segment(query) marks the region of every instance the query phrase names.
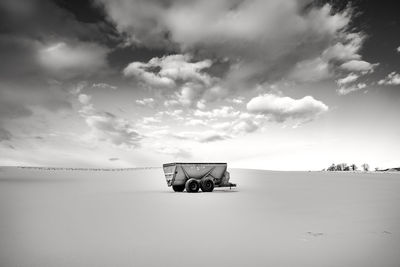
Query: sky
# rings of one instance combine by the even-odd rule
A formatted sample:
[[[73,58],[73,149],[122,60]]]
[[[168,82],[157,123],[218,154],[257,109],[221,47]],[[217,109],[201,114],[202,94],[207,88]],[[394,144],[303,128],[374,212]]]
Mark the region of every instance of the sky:
[[[373,168],[400,167],[400,57],[400,20],[394,3],[373,1],[269,0],[95,0],[91,1],[3,0],[0,4],[0,165],[18,166],[93,167],[132,167],[157,166],[169,162],[227,162],[230,167],[278,170],[320,170],[334,163],[360,164],[367,163]]]

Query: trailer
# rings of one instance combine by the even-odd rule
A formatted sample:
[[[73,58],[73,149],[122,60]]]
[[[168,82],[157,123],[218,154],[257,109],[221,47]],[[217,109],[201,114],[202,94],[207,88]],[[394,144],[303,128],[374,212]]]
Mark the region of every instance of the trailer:
[[[200,188],[204,192],[212,192],[215,187],[227,187],[231,188],[237,185],[229,182],[230,176],[229,172],[227,170],[227,163],[180,163],[176,162],[172,163],[163,164],[163,168],[168,187],[172,186],[172,187],[175,192],[183,192],[186,188],[186,191],[191,193],[198,192]]]

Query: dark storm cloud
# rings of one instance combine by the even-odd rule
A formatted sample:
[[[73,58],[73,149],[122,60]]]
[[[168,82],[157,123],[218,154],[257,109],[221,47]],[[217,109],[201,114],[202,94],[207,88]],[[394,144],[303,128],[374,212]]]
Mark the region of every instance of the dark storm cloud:
[[[32,75],[37,74],[40,67],[36,60],[35,55],[35,48],[39,44],[33,40],[15,36],[8,34],[0,34],[0,76],[2,80],[7,79],[18,79],[24,75]]]
[[[39,108],[54,112],[71,109],[72,105],[67,92],[62,83],[68,80],[95,74],[107,68],[107,54],[109,50],[108,46],[120,42],[119,37],[111,24],[100,18],[96,20],[79,20],[83,17],[75,14],[66,7],[62,6],[60,0],[56,3],[48,0],[2,0],[0,4],[0,123],[2,130],[2,138],[9,138],[14,135],[7,125],[14,119],[33,116],[32,108]]]
[[[78,21],[76,16],[68,10],[64,9],[52,2],[47,0],[33,0],[29,1],[21,0],[3,0],[0,4],[0,19],[1,27],[0,29],[2,34],[10,34],[16,36],[22,36],[33,39],[42,40],[52,38],[56,39],[61,38],[78,39],[82,41],[98,41],[105,42],[110,41],[117,37],[112,25],[103,20],[92,22],[88,22]]]
[[[0,2],[0,53],[2,60],[0,64],[0,74],[3,79],[10,78],[15,78],[21,75],[39,77],[37,78],[47,77],[49,73],[54,75],[54,69],[57,73],[56,78],[71,78],[69,74],[73,72],[80,73],[83,69],[76,71],[76,67],[83,66],[85,70],[105,65],[106,55],[110,49],[106,46],[114,46],[123,40],[111,24],[100,16],[96,19],[82,21],[83,14],[74,14],[78,9],[71,10],[67,8],[71,5],[60,1],[54,2],[46,0],[41,1],[37,0],[28,1],[22,0],[5,0]],[[86,7],[88,14],[90,9]],[[65,71],[66,75],[60,74]],[[89,66],[85,63],[89,61]]]
[[[83,22],[90,23],[105,22],[105,14],[103,9],[101,6],[93,4],[93,1],[89,0],[69,1],[71,0],[54,0],[53,2],[60,7],[67,10],[73,14],[77,20]]]
[[[377,62],[366,62],[359,53],[366,38],[360,30],[352,27],[352,20],[354,16],[353,7],[347,6],[332,6],[321,1],[273,0],[266,1],[258,0],[229,1],[225,0],[213,1],[194,0],[190,1],[161,1],[97,0],[104,8],[109,19],[113,21],[120,33],[129,36],[126,43],[127,47],[143,47],[149,49],[174,50],[176,54],[192,54],[194,62],[212,58],[213,63],[207,72],[220,80],[219,91],[234,92],[241,90],[253,90],[258,84],[275,82],[284,79],[301,83],[316,82],[336,77],[340,78],[352,71],[362,72],[371,73]],[[146,62],[146,60],[133,60],[130,62]],[[364,64],[364,68],[360,69],[360,64]]]

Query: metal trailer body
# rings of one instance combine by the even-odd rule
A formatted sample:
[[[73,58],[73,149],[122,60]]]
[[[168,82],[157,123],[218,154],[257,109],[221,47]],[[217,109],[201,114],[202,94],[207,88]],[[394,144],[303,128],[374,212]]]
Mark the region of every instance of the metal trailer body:
[[[230,176],[227,170],[227,163],[171,163],[163,164],[163,168],[168,187],[169,186],[172,186],[175,191],[182,191],[186,188],[187,192],[193,192],[190,190],[188,190],[187,183],[194,180],[198,183],[199,187],[204,191],[211,192],[214,187],[234,187],[237,185],[229,182]],[[210,190],[206,190],[202,187],[207,180],[210,184],[210,179],[212,182],[212,187]],[[194,191],[198,192],[198,189]]]

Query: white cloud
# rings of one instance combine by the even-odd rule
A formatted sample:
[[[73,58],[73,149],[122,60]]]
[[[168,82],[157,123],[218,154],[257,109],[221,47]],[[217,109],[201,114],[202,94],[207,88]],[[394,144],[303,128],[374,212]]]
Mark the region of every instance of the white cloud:
[[[206,124],[207,123],[203,120],[199,119],[190,119],[184,123],[186,124],[184,125],[193,126],[205,126]]]
[[[248,133],[254,132],[254,131],[258,130],[259,126],[254,120],[248,118],[246,119],[240,119],[235,122],[232,127],[233,132],[237,134]]]
[[[117,146],[124,145],[130,148],[134,148],[139,146],[139,143],[142,138],[132,127],[129,122],[110,113],[97,113],[99,114],[87,115],[85,119],[88,125],[92,130],[97,139],[101,141],[107,141]]]
[[[81,76],[93,74],[106,67],[106,56],[108,52],[108,49],[93,43],[85,43],[81,42],[73,44],[67,44],[63,42],[60,42],[44,48],[38,52],[38,57],[39,61],[46,70],[59,78],[71,78],[77,76]]]
[[[397,47],[396,51],[400,53],[400,46],[398,47]]]
[[[337,80],[337,84],[340,86],[350,83],[354,82],[355,81],[359,78],[359,75],[353,73],[349,73],[351,74],[347,74],[349,75],[341,79],[339,79]]]
[[[345,70],[352,71],[367,73],[369,72],[373,72],[374,68],[379,65],[377,64],[372,64],[368,62],[361,60],[352,60],[342,64],[340,67]]]
[[[92,97],[88,95],[84,94],[79,94],[78,99],[81,104],[85,105],[89,105]]]
[[[158,118],[152,117],[143,117],[142,119],[142,123],[144,124],[159,123],[162,121]]]
[[[364,36],[359,33],[348,33],[341,37],[342,40],[327,48],[322,54],[323,58],[328,61],[335,60],[343,62],[353,60],[360,60],[362,56],[358,54],[359,49],[360,50],[364,40]]]
[[[337,91],[339,95],[346,95],[353,92],[361,90],[367,87],[365,83],[359,83],[354,85],[348,86],[345,85],[340,87],[339,88]]]
[[[213,64],[210,60],[206,60],[195,62],[190,62],[193,58],[187,54],[184,55],[178,54],[176,55],[171,55],[158,58],[153,58],[146,63],[140,62],[132,62],[123,71],[126,76],[133,76],[153,86],[170,87],[174,86],[179,82],[197,82],[208,86],[211,82],[211,78],[208,74],[201,72],[204,69],[209,67]]]
[[[236,98],[235,98],[231,100],[232,103],[237,104],[242,104],[244,102],[244,98],[240,97]]]
[[[208,124],[214,129],[225,136],[235,137],[238,136],[243,135],[257,131],[262,125],[266,121],[265,116],[261,115],[257,115],[244,112],[240,112],[239,116],[235,118],[231,118],[228,120],[219,121]]]
[[[155,102],[154,98],[145,98],[143,99],[139,99],[135,101],[138,105],[153,107]]]
[[[140,81],[151,86],[152,87],[162,87],[171,88],[175,86],[175,82],[171,79],[167,77],[163,77],[154,73],[148,70],[152,66],[150,66],[145,63],[139,62],[131,62],[123,71],[124,75],[126,76],[130,76],[134,77]]]
[[[84,94],[79,94],[78,99],[82,105],[82,107],[79,112],[84,119],[91,130],[91,136],[97,140],[101,141],[105,141],[118,146],[123,146],[129,148],[135,148],[140,146],[140,141],[144,138],[138,132],[134,130],[132,125],[126,120],[118,117],[111,113],[107,112],[101,112],[96,110],[91,102],[91,96]]]
[[[177,109],[173,110],[160,111],[155,115],[158,117],[167,116],[165,117],[173,118],[175,120],[181,120],[183,119],[184,111],[181,109]]]
[[[205,111],[197,110],[194,112],[194,116],[198,117],[202,117],[210,119],[214,119],[219,118],[217,119],[224,118],[234,118],[239,116],[240,112],[240,111],[235,110],[233,107],[229,106],[223,106],[223,107],[215,109],[209,111]]]
[[[330,71],[329,64],[320,57],[309,60],[305,60],[297,63],[287,78],[297,81],[306,82],[313,82],[323,80],[331,77],[333,75]]]
[[[166,100],[164,104],[167,106],[180,105],[191,107],[197,106],[201,107],[205,105],[203,97],[208,89],[212,94],[215,89],[213,86],[219,79],[212,77],[202,70],[210,67],[213,63],[208,59],[195,62],[192,62],[192,56],[186,54],[184,55],[178,54],[176,55],[171,55],[158,58],[153,58],[146,63],[140,62],[132,62],[123,71],[126,76],[134,77],[146,85],[155,88],[171,88],[176,90],[176,94],[172,94],[173,98]]]
[[[94,83],[93,85],[92,83],[92,88],[108,89],[113,90],[117,90],[117,87],[106,83]]]
[[[88,82],[86,81],[80,81],[82,82],[78,82],[76,85],[75,84],[71,90],[70,88],[70,93],[75,96],[80,94],[83,90],[84,89],[88,86]]]
[[[391,72],[386,78],[379,81],[378,84],[381,85],[400,85],[400,74],[399,74],[395,72]]]
[[[164,102],[164,106],[168,108],[171,107],[176,107],[180,105],[180,102],[178,100],[174,99],[168,99],[170,100],[165,100]]]
[[[208,59],[196,62],[191,62],[192,56],[186,54],[184,55],[178,54],[175,55],[165,56],[161,58],[153,58],[147,63],[151,66],[156,66],[160,67],[159,75],[164,77],[168,77],[174,80],[193,81],[201,82],[206,85],[210,85],[210,77],[208,74],[201,72],[203,69],[208,68],[212,65],[212,61]]]
[[[319,115],[327,111],[328,111],[328,106],[323,103],[323,102],[316,100],[311,96],[307,96],[303,98],[299,99],[295,99],[288,97],[284,97],[271,94],[265,94],[254,98],[250,100],[247,104],[247,108],[250,112],[262,114],[267,115],[271,119],[278,122],[283,122],[289,119],[298,120],[302,122],[306,122],[310,121],[314,119]]]
[[[205,100],[201,99],[203,100],[198,101],[196,105],[197,108],[200,109],[205,109],[206,107]]]
[[[189,149],[180,148],[175,145],[166,145],[156,144],[155,147],[155,151],[162,154],[170,155],[177,158],[181,159],[185,159],[193,157]]]
[[[197,101],[201,100],[201,98],[205,90],[204,86],[200,84],[188,82],[182,86],[180,91],[177,95],[177,99],[179,103],[185,106],[190,106],[194,104]]]

